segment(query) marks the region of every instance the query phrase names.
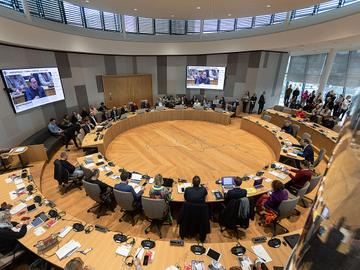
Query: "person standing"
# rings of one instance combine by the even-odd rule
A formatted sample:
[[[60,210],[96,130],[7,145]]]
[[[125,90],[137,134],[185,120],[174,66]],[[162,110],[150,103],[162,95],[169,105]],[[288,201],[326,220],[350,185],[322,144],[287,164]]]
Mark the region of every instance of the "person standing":
[[[241,100],[242,100],[243,109],[243,113],[246,113],[246,109],[249,102],[250,97],[250,93],[248,92],[247,92],[242,96]]]
[[[257,99],[256,93],[254,93],[250,99],[249,114],[251,114],[255,106]]]
[[[293,91],[292,96],[292,101],[296,104],[297,103],[297,99],[300,94],[299,88],[297,88]]]
[[[351,96],[349,95],[342,101],[341,106],[341,108],[339,116],[340,116],[340,120],[344,119],[343,118],[343,117],[348,109],[350,105],[351,101]]]
[[[285,93],[284,102],[284,106],[288,107],[291,94],[292,94],[293,88],[292,90],[292,86],[291,83],[287,89],[286,89]]]
[[[258,102],[259,106],[258,110],[258,114],[261,114],[263,110],[265,103],[265,90],[260,97]]]

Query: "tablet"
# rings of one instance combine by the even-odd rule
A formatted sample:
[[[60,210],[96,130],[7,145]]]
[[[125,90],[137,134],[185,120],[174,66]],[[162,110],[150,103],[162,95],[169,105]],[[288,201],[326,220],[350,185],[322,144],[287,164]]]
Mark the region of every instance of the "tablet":
[[[214,250],[210,248],[209,248],[206,253],[206,255],[213,259],[214,260],[218,262],[220,260],[221,256],[221,254]]]
[[[31,225],[34,227],[36,227],[42,224],[43,222],[43,220],[39,217],[35,218],[31,223]]]

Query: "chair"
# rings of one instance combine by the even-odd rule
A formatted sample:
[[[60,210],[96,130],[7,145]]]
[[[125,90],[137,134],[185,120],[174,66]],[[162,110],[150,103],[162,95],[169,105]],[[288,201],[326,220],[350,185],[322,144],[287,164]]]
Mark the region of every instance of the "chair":
[[[20,249],[16,251],[15,252],[15,253],[12,251],[6,254],[1,254],[0,252],[0,270],[4,269],[8,269],[8,267],[12,264],[20,257],[24,254],[25,254],[25,250],[24,249]]]
[[[266,121],[269,122],[270,122],[272,117],[270,115],[264,114],[263,114],[261,118]]]
[[[306,132],[304,132],[301,137],[301,140],[308,139],[308,140],[311,139],[311,134],[310,134]]]
[[[310,181],[309,186],[305,194],[306,195],[312,192],[316,187],[322,178],[322,175],[320,174],[316,175],[313,175]],[[311,201],[312,204],[313,200],[305,196],[303,197],[306,198],[306,199]]]
[[[186,237],[194,237],[198,235],[201,242],[205,242],[206,236],[210,232],[209,209],[208,205],[205,203],[198,204],[194,203],[185,202],[182,208],[178,219],[178,223],[180,226],[179,234],[182,239]]]
[[[3,148],[1,149],[0,150],[0,158],[1,166],[2,166],[4,171],[8,170],[11,166],[11,156],[9,154],[10,148]]]
[[[289,218],[292,214],[299,200],[299,197],[292,197],[294,198],[290,198],[281,202],[278,209],[279,209],[278,216],[273,222],[273,236],[276,236],[276,227],[279,226],[287,233],[290,231],[282,225],[280,223],[281,220],[285,218]]]
[[[318,157],[317,158],[314,162],[312,166],[313,166],[313,168],[317,167],[323,159],[326,153],[326,150],[323,148],[322,147],[319,151]]]
[[[142,197],[142,208],[147,219],[151,222],[149,226],[144,229],[146,230],[144,230],[146,234],[150,231],[152,227],[156,226],[156,228],[158,232],[160,238],[162,238],[161,228],[164,223],[164,222],[168,215],[169,206],[168,205],[165,201],[164,199],[154,199],[147,197]]]
[[[134,200],[133,194],[130,192],[125,192],[114,189],[113,190],[113,191],[116,203],[120,206],[125,213],[121,218],[120,216],[119,222],[122,222],[126,216],[129,216],[132,222],[133,227],[136,223],[134,218],[136,213],[138,212],[140,204],[136,204]]]
[[[310,182],[309,181],[304,184],[304,185],[301,189],[291,188],[289,190],[289,197],[299,197],[299,198],[305,207],[306,207],[306,204],[303,199],[307,191],[310,184]],[[299,215],[302,213],[296,209],[294,209],[294,210],[298,216]]]
[[[80,180],[76,177],[71,175],[61,164],[60,160],[55,160],[54,163],[54,179],[57,180],[60,187],[60,190],[61,194],[67,193],[67,192],[73,188],[77,188],[82,189]]]
[[[97,203],[86,211],[88,212],[89,214],[93,209],[95,214],[96,213],[98,219],[101,216],[106,214],[107,207],[101,197],[101,190],[98,184],[91,183],[84,180],[83,181],[82,180],[83,184],[87,197],[88,196]]]
[[[296,139],[298,133],[300,129],[300,126],[296,124],[292,124],[293,131],[293,135]]]
[[[82,170],[84,174],[84,180],[87,180],[91,178],[92,176],[92,170],[89,169],[81,165],[80,166],[80,167]]]
[[[282,112],[284,109],[284,107],[279,105],[275,105],[274,108],[274,110]]]

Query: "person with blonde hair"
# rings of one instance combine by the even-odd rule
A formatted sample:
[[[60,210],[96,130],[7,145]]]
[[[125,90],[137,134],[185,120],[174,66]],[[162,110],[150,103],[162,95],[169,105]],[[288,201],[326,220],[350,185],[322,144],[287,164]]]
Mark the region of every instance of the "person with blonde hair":
[[[167,201],[169,201],[170,200],[171,190],[163,186],[163,178],[161,174],[157,174],[154,178],[154,184],[151,188],[149,194],[150,197],[153,198],[160,199],[164,199]]]
[[[84,264],[83,260],[79,257],[76,257],[67,262],[67,263],[64,268],[64,270],[94,270],[94,268],[84,265]]]

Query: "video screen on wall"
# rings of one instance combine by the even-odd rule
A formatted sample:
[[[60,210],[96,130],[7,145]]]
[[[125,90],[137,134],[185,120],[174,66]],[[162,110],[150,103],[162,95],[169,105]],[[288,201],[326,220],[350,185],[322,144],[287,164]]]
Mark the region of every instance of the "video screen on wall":
[[[223,67],[199,66],[187,66],[187,73],[186,80],[187,88],[200,89],[205,89],[224,90],[225,75],[225,69],[227,68]]]
[[[15,112],[18,113],[43,105],[62,100],[64,100],[64,94],[60,77],[59,72],[57,67],[49,67],[45,68],[38,68],[16,69],[2,69],[2,77],[8,94],[12,103]]]

